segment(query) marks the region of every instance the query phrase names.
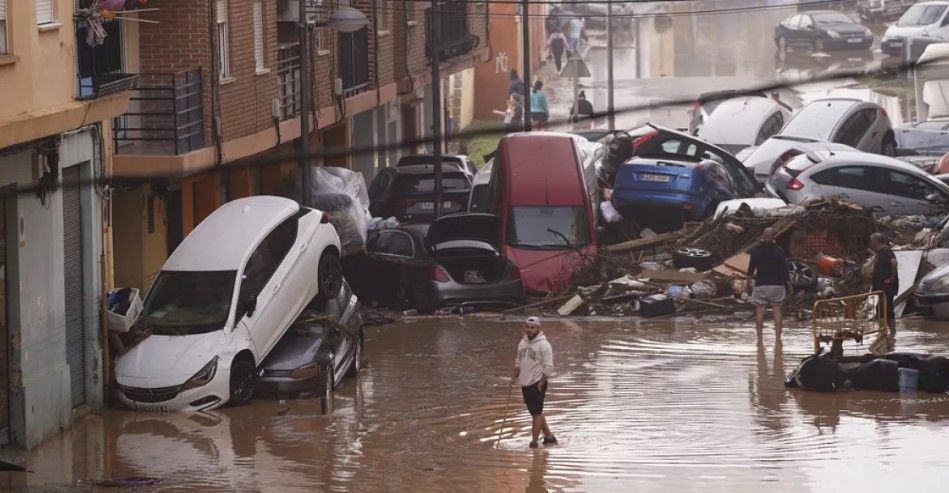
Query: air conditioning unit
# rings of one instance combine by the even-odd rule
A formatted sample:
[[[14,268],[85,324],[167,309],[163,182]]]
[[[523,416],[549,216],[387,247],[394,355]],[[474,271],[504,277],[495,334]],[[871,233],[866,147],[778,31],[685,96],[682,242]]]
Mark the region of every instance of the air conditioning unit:
[[[278,22],[298,22],[299,18],[299,4],[300,0],[277,0],[276,10]]]

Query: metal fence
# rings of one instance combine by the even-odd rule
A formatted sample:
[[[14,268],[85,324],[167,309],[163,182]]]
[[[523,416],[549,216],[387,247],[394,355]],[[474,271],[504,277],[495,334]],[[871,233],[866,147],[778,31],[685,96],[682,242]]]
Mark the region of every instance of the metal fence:
[[[146,154],[179,155],[204,147],[204,124],[201,67],[172,74],[141,74],[138,85],[134,90],[130,99],[129,111],[116,119],[113,128],[116,154]]]
[[[368,29],[364,28],[353,33],[339,33],[339,57],[340,73],[344,98],[349,97],[372,88],[372,81],[370,75],[370,61]]]

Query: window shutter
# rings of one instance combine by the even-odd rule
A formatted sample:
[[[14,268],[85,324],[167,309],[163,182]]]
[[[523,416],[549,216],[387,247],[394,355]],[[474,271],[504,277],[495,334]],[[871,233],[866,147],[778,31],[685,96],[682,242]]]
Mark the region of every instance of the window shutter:
[[[6,0],[0,0],[0,21],[5,20],[6,18]]]
[[[37,25],[49,24],[54,22],[54,18],[53,14],[54,8],[54,0],[36,0],[36,11]]]
[[[254,42],[254,50],[256,69],[260,70],[264,69],[265,64],[264,61],[263,16],[263,6],[262,1],[258,0],[253,3]]]
[[[217,0],[216,5],[216,19],[218,23],[223,23],[227,22],[227,0]]]

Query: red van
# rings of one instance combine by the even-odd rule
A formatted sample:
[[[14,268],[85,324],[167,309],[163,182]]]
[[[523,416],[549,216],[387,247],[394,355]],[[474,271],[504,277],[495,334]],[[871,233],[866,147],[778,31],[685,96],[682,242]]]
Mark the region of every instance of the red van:
[[[596,253],[596,217],[593,206],[596,200],[591,195],[595,186],[594,155],[597,148],[581,138],[570,134],[547,132],[511,134],[500,141],[493,168],[491,182],[494,211],[501,219],[501,241],[505,255],[520,269],[525,291],[534,295],[560,291],[565,288],[574,272],[582,265],[584,256]]]

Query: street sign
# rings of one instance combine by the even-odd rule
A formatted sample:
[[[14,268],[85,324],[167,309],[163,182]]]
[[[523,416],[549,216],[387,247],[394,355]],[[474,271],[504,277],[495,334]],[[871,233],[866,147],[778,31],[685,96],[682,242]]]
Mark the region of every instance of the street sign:
[[[574,78],[581,78],[590,77],[591,73],[582,58],[575,55],[568,59],[560,74],[561,77]]]

